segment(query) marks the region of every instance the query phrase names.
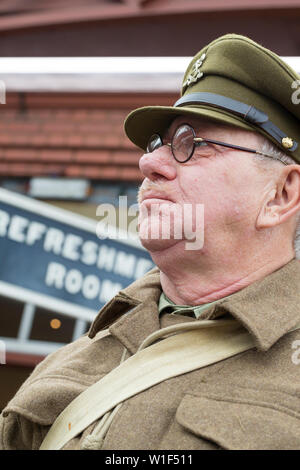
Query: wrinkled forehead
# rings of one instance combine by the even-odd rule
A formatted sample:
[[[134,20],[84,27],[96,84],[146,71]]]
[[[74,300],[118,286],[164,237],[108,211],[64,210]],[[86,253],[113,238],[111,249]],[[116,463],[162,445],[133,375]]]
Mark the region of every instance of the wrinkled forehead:
[[[235,144],[245,145],[246,142],[252,145],[256,145],[263,139],[261,135],[254,131],[247,131],[230,125],[217,123],[211,120],[200,118],[190,118],[186,116],[179,116],[173,120],[167,130],[166,128],[163,138],[170,141],[177,128],[184,124],[189,124],[194,130],[197,136],[209,138]]]

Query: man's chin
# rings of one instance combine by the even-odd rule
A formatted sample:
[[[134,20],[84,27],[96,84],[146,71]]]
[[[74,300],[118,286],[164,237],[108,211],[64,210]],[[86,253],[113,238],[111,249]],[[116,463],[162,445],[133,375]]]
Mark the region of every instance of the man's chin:
[[[152,238],[154,239],[148,238],[142,238],[140,235],[140,239],[141,243],[145,249],[151,253],[152,252],[162,251],[172,247],[178,244],[181,240],[173,239],[164,239]]]

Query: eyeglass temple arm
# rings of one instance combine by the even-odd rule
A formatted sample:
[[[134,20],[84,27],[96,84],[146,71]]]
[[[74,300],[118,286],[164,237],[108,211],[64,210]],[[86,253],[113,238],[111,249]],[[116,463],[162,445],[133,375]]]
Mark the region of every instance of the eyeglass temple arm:
[[[196,143],[207,142],[226,147],[236,149],[242,151],[249,152],[265,156],[274,159],[274,156],[264,153],[258,150],[248,148],[231,144],[229,144],[222,142],[210,139],[205,138],[194,138],[194,142]],[[280,160],[283,164],[288,165],[287,163],[281,160]]]

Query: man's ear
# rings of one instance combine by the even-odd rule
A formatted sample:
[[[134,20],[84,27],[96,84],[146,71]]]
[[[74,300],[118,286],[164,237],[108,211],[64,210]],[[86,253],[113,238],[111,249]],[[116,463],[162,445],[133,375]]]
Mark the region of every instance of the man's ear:
[[[284,168],[276,183],[276,189],[270,190],[264,200],[260,211],[256,221],[256,228],[258,229],[269,228],[284,223],[299,211],[300,211],[300,165],[289,165]]]

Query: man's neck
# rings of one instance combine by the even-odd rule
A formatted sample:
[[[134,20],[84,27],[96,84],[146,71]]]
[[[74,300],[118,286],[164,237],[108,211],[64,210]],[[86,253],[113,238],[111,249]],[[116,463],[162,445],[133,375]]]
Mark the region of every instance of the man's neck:
[[[235,259],[228,260],[227,263],[219,263],[204,270],[203,266],[199,266],[199,270],[184,269],[182,262],[177,265],[173,262],[172,266],[168,269],[164,266],[158,266],[161,270],[160,277],[162,288],[167,297],[176,304],[185,305],[199,305],[215,301],[232,294],[263,278],[282,267],[294,258],[294,253],[290,253],[275,259],[265,259],[263,263],[257,256],[249,266],[241,261],[239,262]]]

